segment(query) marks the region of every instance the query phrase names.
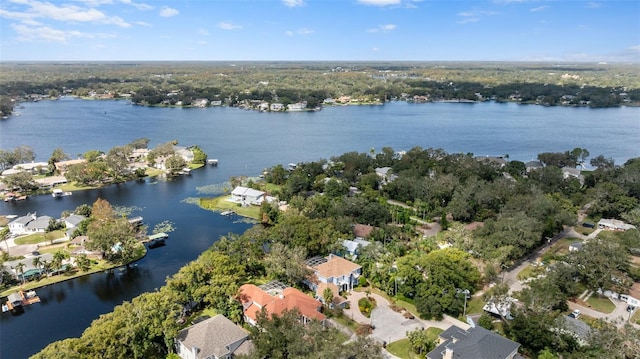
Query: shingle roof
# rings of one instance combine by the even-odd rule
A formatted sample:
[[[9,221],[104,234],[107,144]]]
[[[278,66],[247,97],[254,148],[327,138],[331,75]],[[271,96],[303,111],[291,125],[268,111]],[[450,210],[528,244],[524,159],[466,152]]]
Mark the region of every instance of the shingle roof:
[[[49,224],[49,221],[54,218],[47,216],[41,216],[30,222],[26,225],[27,230],[28,229],[38,229],[47,228]]]
[[[217,315],[213,317],[184,329],[179,332],[177,338],[182,344],[190,350],[195,347],[199,349],[195,356],[198,358],[206,358],[214,355],[218,358],[231,354],[228,347],[229,345],[248,338],[248,332],[242,328],[238,326],[222,315]]]
[[[435,348],[435,349],[427,354],[427,358],[434,359],[442,359],[446,350],[451,350],[453,354],[451,358],[458,359],[501,359],[506,358],[519,348],[520,344],[481,327],[477,326],[468,329],[466,331],[456,327],[452,327],[440,334],[440,337],[446,340]]]
[[[76,226],[81,222],[86,219],[86,217],[81,215],[73,214],[65,218],[65,222],[67,222],[73,225],[74,226]]]
[[[334,277],[338,277],[351,274],[352,272],[361,268],[361,266],[357,264],[335,255],[330,255],[327,262],[317,265],[314,269],[316,273],[320,276],[325,278]]]

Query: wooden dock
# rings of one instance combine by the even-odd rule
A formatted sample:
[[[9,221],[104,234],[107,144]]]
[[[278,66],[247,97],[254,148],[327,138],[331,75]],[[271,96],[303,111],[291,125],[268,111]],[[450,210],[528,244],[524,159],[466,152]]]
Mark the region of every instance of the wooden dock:
[[[163,240],[169,237],[169,235],[163,232],[161,233],[159,233],[147,236],[147,239],[146,239],[141,242],[145,243],[154,241]]]
[[[40,299],[37,295],[35,291],[32,290],[27,292],[21,289],[19,292],[15,293],[9,295],[5,305],[2,306],[2,311],[5,312],[10,310],[12,311],[22,306],[30,305],[35,303],[39,303]]]

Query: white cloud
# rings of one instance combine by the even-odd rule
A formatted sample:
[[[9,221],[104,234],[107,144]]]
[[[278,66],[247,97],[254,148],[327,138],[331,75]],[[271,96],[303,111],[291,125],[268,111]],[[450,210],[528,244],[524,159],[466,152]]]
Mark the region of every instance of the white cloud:
[[[45,26],[37,27],[31,27],[21,24],[15,24],[11,26],[18,34],[18,40],[26,42],[39,41],[64,43],[73,38],[88,38],[92,39],[99,38],[114,38],[116,35],[101,33],[85,33],[73,30],[60,30]]]
[[[198,34],[199,35],[204,36],[208,36],[209,34],[208,30],[204,29],[205,28],[200,28],[200,30],[199,28],[197,32]]]
[[[23,4],[29,7],[25,12],[11,12],[4,10],[0,10],[0,16],[13,19],[25,21],[40,19],[47,19],[65,22],[84,22],[91,23],[110,24],[122,27],[128,27],[132,26],[118,16],[108,16],[96,9],[91,8],[87,9],[81,8],[77,6],[65,4],[60,6],[50,3],[28,0],[15,0],[12,2]]]
[[[142,21],[139,21],[135,22],[135,24],[141,26],[146,26],[148,27],[153,26],[149,23],[147,23]]]
[[[456,22],[459,24],[464,24],[476,22],[480,21],[481,16],[482,17],[498,15],[498,12],[485,10],[473,10],[471,11],[467,11],[458,13],[458,16],[463,18]]]
[[[457,21],[458,24],[464,24],[478,22],[480,18],[468,17],[461,20]]]
[[[538,6],[540,7],[531,8],[530,11],[532,12],[536,12],[541,11],[549,7],[547,6]]]
[[[380,49],[377,47],[373,47],[372,50],[374,52],[378,52]]]
[[[160,16],[165,17],[171,17],[175,16],[179,14],[179,12],[177,9],[171,8],[167,6],[163,6],[160,10]]]
[[[358,0],[357,2],[363,5],[380,6],[398,5],[402,3],[402,0]]]
[[[311,29],[309,29],[303,28],[305,29],[301,29],[294,31],[290,31],[292,30],[285,31],[285,35],[289,36],[300,35],[306,35],[313,34],[315,31]]]
[[[603,5],[601,3],[593,2],[588,2],[586,5],[587,8],[593,8],[591,9],[599,8]]]
[[[154,7],[150,5],[142,3],[135,3],[131,0],[120,0],[122,3],[130,5],[134,7],[139,10],[143,11],[152,10]]]
[[[282,0],[283,4],[288,7],[297,7],[305,5],[305,4],[304,0]]]
[[[371,33],[380,32],[389,32],[395,29],[397,25],[393,24],[383,24],[385,25],[380,25],[376,28],[368,29],[367,32],[373,32]]]
[[[242,27],[241,25],[237,25],[230,22],[221,22],[217,24],[218,28],[225,30],[232,30],[241,29]]]

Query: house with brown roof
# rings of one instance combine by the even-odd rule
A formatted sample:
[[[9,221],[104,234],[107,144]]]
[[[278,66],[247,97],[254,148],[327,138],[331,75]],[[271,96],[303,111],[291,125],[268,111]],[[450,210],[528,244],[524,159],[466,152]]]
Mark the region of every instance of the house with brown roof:
[[[281,315],[283,312],[297,310],[300,315],[300,319],[303,323],[307,323],[313,320],[324,322],[326,318],[324,314],[320,313],[322,303],[315,299],[292,287],[280,288],[273,288],[266,290],[253,284],[245,284],[240,287],[240,300],[243,304],[244,318],[246,322],[252,325],[256,325],[259,314],[264,310],[267,316],[276,315]]]
[[[355,224],[353,227],[353,233],[356,238],[361,238],[365,239],[369,237],[375,227],[369,225],[359,224]]]
[[[183,359],[230,359],[237,355],[250,353],[254,347],[252,342],[249,338],[249,333],[241,327],[236,325],[228,319],[222,315],[217,315],[212,318],[207,319],[184,329],[179,332],[176,339],[176,353]]]
[[[323,290],[328,287],[332,289],[334,296],[343,291],[350,291],[358,284],[358,280],[362,272],[361,266],[337,255],[331,254],[327,257],[314,257],[307,260],[306,264],[313,272],[312,279],[305,281],[308,286],[316,292],[316,298],[323,298]]]

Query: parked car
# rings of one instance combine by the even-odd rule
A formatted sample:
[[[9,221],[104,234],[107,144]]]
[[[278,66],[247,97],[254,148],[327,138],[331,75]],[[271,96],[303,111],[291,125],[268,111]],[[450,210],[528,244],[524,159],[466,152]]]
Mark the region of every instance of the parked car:
[[[626,310],[628,311],[626,312],[633,312],[635,309],[635,307],[631,305],[629,305]]]
[[[567,316],[569,316],[571,318],[575,318],[577,319],[580,315],[581,314],[580,310],[576,310],[578,309],[575,310]]]

